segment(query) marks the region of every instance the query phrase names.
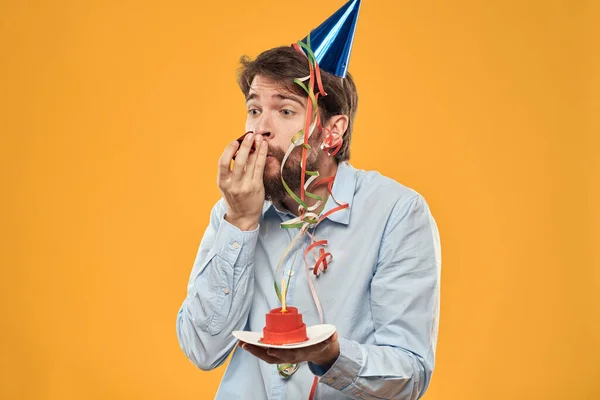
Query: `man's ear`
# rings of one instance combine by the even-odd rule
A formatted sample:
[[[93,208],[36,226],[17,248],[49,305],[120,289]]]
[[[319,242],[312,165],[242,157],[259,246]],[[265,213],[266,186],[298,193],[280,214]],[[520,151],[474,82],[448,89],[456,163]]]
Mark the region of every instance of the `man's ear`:
[[[326,127],[331,130],[332,133],[335,133],[343,137],[348,127],[349,118],[345,115],[337,115],[330,117],[325,126]]]

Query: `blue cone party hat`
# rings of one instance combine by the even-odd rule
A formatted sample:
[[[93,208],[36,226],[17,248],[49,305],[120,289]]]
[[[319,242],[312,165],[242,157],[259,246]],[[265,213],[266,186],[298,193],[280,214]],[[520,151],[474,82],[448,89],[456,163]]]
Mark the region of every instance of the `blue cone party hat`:
[[[345,78],[347,72],[361,1],[359,0],[350,0],[330,17],[310,33],[310,46],[318,63],[320,68],[336,76]],[[307,36],[301,41],[307,44]]]

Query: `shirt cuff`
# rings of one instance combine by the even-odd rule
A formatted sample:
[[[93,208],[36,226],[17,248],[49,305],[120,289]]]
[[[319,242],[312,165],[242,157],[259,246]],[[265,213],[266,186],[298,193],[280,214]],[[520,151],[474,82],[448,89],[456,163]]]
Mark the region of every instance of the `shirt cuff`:
[[[342,338],[338,339],[340,347],[340,355],[333,365],[326,371],[318,365],[308,362],[309,368],[313,374],[320,376],[319,382],[327,385],[339,391],[350,385],[359,374],[364,364],[364,358],[360,346],[357,342]]]
[[[216,254],[228,262],[232,265],[239,264],[244,265],[252,261],[254,251],[258,238],[259,229],[260,225],[255,229],[251,231],[243,231],[233,225],[222,217],[215,237],[214,248]]]

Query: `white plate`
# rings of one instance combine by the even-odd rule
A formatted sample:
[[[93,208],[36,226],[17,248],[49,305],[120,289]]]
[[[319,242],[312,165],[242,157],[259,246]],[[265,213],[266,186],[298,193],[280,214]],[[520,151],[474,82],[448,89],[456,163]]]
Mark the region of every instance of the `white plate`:
[[[241,331],[233,331],[231,334],[239,340],[249,344],[266,348],[281,348],[286,349],[301,348],[317,344],[329,338],[336,330],[335,326],[330,324],[324,324],[320,325],[316,325],[307,327],[307,332],[308,340],[303,342],[291,344],[279,345],[268,344],[259,342],[263,335],[263,332]]]

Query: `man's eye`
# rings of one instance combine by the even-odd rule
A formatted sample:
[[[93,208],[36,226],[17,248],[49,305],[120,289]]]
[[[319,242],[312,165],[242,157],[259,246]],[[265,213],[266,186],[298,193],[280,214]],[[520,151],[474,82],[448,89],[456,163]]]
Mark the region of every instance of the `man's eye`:
[[[283,115],[287,116],[291,116],[295,114],[295,112],[291,110],[285,109],[281,111]]]
[[[248,114],[251,115],[258,115],[259,111],[258,109],[250,109],[249,111],[248,109]]]

